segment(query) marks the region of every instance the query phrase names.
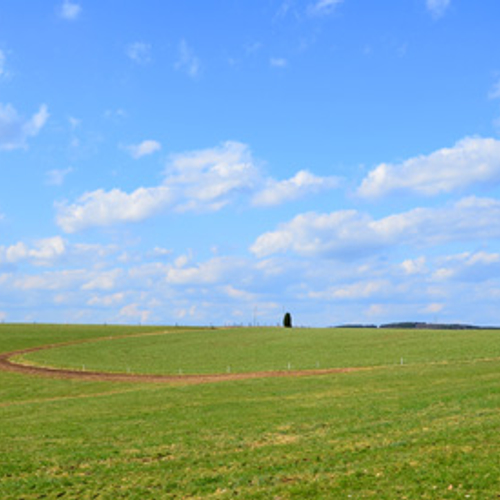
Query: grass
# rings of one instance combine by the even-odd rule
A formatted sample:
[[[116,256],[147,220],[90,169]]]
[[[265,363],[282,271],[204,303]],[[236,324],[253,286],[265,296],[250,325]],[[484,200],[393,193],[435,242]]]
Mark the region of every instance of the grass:
[[[363,329],[295,329],[271,328],[242,328],[225,330],[169,330],[160,336],[127,337],[96,342],[62,347],[24,355],[21,359],[33,363],[58,367],[108,371],[142,373],[200,373],[241,372],[296,369],[393,365],[400,364],[402,358],[404,364],[465,361],[486,358],[500,358],[500,335],[498,331],[484,330],[479,331]]]
[[[402,337],[414,347],[415,362],[401,367],[397,364],[360,372],[301,378],[260,379],[195,386],[93,382],[47,379],[0,372],[0,498],[8,500],[52,498],[79,499],[168,499],[172,498],[247,499],[440,499],[471,498],[481,500],[498,499],[500,470],[498,457],[500,417],[500,362],[494,359],[500,338],[500,332],[470,332],[466,335],[436,336],[450,344],[444,353],[433,352],[430,332],[317,331],[307,332],[309,342],[327,342],[328,334],[334,345],[358,343],[358,359],[354,347],[346,350],[347,360],[385,365],[385,353],[397,354],[393,339]],[[47,342],[49,327],[25,326],[12,335],[11,325],[1,325],[0,336],[3,351]],[[186,352],[191,352],[194,339],[211,341],[242,333],[228,331],[221,337],[208,331],[178,334],[186,339]],[[57,341],[102,336],[100,332],[61,327]],[[161,353],[170,336],[129,338],[130,343],[139,342],[138,354],[154,339]],[[107,349],[107,341],[70,347],[87,352],[92,346]],[[243,332],[256,340],[271,332]],[[58,360],[64,362],[68,347],[57,351]],[[127,336],[144,330],[137,328],[123,330]],[[426,363],[430,357],[447,363]],[[137,360],[137,367],[143,370],[143,362]]]

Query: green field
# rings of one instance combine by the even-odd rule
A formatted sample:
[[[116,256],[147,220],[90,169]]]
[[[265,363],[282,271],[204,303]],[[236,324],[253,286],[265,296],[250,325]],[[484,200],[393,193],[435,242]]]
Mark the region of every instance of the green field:
[[[500,331],[428,331],[325,329],[190,329],[96,326],[0,325],[0,352],[9,352],[29,347],[82,340],[87,342],[22,355],[24,362],[53,366],[142,373],[199,373],[276,370],[359,366],[371,368],[355,372],[293,378],[265,378],[197,385],[96,382],[39,377],[0,372],[0,499],[119,499],[198,498],[323,499],[362,498],[387,499],[500,498]]]
[[[294,369],[303,370],[319,368],[385,366],[399,364],[404,364],[470,361],[481,359],[500,358],[500,337],[498,331],[486,330],[448,330],[328,329],[243,328],[219,330],[209,329],[188,330],[163,328],[154,335],[121,338],[105,337],[101,341],[60,347],[19,356],[20,361],[63,368],[81,369],[83,365],[87,370],[157,374],[196,373],[245,372]]]

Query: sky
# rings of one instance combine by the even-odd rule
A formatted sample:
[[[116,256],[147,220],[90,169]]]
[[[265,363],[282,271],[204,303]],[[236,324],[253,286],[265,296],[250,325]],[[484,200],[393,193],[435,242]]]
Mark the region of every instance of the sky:
[[[380,324],[396,321],[456,322],[500,326],[500,2],[496,0],[259,0],[143,0],[26,0],[0,3],[0,322],[25,322],[220,325],[277,325],[289,310],[296,325]]]

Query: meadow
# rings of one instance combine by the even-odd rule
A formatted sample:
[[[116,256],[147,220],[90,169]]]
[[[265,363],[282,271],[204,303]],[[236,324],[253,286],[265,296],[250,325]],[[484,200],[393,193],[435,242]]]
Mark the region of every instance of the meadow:
[[[198,329],[142,327],[1,324],[0,329],[0,353],[49,344],[67,345],[18,356],[21,362],[46,366],[133,373],[198,373],[235,372],[343,367],[362,367],[361,371],[310,376],[227,381],[197,385],[72,380],[0,372],[0,498],[5,499],[163,499],[177,498],[250,499],[445,499],[452,498],[497,499],[500,494],[500,435],[500,330],[454,331],[247,328],[241,329]]]

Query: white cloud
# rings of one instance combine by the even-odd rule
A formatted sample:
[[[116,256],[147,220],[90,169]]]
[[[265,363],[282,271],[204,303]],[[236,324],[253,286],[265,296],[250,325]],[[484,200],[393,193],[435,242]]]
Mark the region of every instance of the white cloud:
[[[290,251],[303,255],[313,256],[343,253],[350,254],[361,249],[365,254],[373,250],[373,246],[377,247],[381,245],[380,238],[377,232],[371,227],[372,221],[368,215],[364,215],[354,210],[344,210],[328,214],[319,214],[312,212],[298,215],[292,221],[280,225],[277,230],[261,235],[251,247],[251,251],[259,257]]]
[[[125,110],[121,108],[116,108],[118,109],[108,109],[104,111],[103,116],[107,119],[117,123],[121,122],[127,118],[128,114]]]
[[[81,125],[82,121],[81,119],[76,118],[72,116],[68,116],[68,121],[72,130],[74,130],[78,128]]]
[[[12,150],[26,147],[27,138],[36,136],[44,126],[49,116],[46,104],[41,105],[39,111],[33,115],[30,119],[26,120],[19,116],[15,108],[10,104],[5,105],[0,103],[0,150]]]
[[[62,271],[46,272],[41,274],[29,275],[23,275],[12,277],[9,281],[12,285],[13,289],[25,291],[34,290],[44,291],[67,290],[74,289],[88,273],[83,270],[64,270]]]
[[[272,67],[279,68],[283,68],[287,67],[288,63],[288,61],[284,58],[271,58],[270,60],[270,64]]]
[[[267,182],[267,186],[261,191],[256,193],[253,199],[254,205],[268,206],[280,204],[284,202],[296,199],[311,193],[316,193],[320,191],[337,187],[340,181],[335,177],[318,177],[303,169],[290,179],[282,181],[277,181],[270,178]]]
[[[77,19],[81,15],[82,9],[80,5],[69,0],[65,0],[61,6],[59,11],[59,15],[64,19],[72,21]]]
[[[422,312],[435,314],[440,312],[445,308],[444,304],[440,303],[432,303],[430,304],[429,304],[424,308]]]
[[[143,65],[150,63],[152,61],[151,50],[151,45],[143,42],[134,42],[136,43],[129,44],[126,49],[126,54],[130,59],[136,63]]]
[[[117,189],[107,192],[102,189],[86,193],[79,198],[76,203],[69,205],[65,203],[56,203],[57,212],[56,222],[66,233],[73,233],[90,227],[101,226],[109,226],[116,223],[140,221],[158,212],[172,202],[172,194],[170,189],[165,186],[146,188],[139,188],[129,194]]]
[[[134,159],[138,159],[144,156],[149,155],[161,150],[161,145],[158,141],[152,140],[145,140],[140,143],[136,145],[131,145],[126,147],[126,148]]]
[[[430,245],[453,241],[464,241],[500,238],[500,201],[492,199],[484,199],[469,197],[461,200],[453,205],[442,208],[418,208],[402,213],[375,220],[367,214],[363,214],[355,210],[347,210],[324,214],[320,214],[312,212],[298,215],[289,222],[280,225],[277,230],[266,233],[257,238],[250,250],[259,257],[291,251],[300,255],[316,257],[320,256],[347,259],[371,255],[383,249],[387,250],[397,245]]]
[[[234,274],[247,268],[247,262],[241,259],[226,257],[215,257],[198,265],[189,267],[185,267],[183,262],[182,267],[171,267],[167,269],[165,279],[168,284],[177,285],[191,285],[214,284],[219,283],[223,280],[236,275]]]
[[[425,274],[427,270],[426,263],[426,258],[422,256],[415,259],[408,259],[401,263],[401,267],[405,274],[410,275]]]
[[[358,190],[358,194],[363,197],[379,197],[395,191],[408,191],[426,195],[434,195],[468,187],[468,186],[480,184],[486,185],[500,181],[500,140],[489,138],[468,137],[459,141],[451,148],[444,148],[427,155],[423,155],[406,160],[399,164],[381,164],[371,171],[363,181]]]
[[[195,305],[190,306],[192,307],[186,308],[180,308],[175,311],[175,315],[177,319],[181,320],[186,318],[188,317],[192,318],[196,317],[197,313],[197,306]]]
[[[390,286],[389,282],[386,280],[379,280],[377,281],[372,281],[360,282],[332,287],[325,291],[319,292],[310,292],[309,297],[313,299],[330,300],[354,300],[365,299],[374,296],[380,297],[380,295],[385,294]]]
[[[386,305],[380,304],[372,304],[365,312],[366,316],[371,318],[372,317],[378,317],[387,314],[388,308]]]
[[[455,280],[480,282],[491,279],[496,279],[500,271],[500,254],[496,253],[489,253],[482,251],[477,252],[466,252],[461,254],[448,256],[439,263],[439,268],[433,273],[433,278],[438,281],[447,281],[453,279]]]
[[[312,16],[321,16],[331,14],[336,8],[339,4],[343,3],[343,0],[318,0],[308,6],[308,14]]]
[[[25,243],[21,242],[8,246],[0,246],[0,264],[5,263],[13,264],[22,261],[28,260],[37,265],[49,265],[67,253],[67,246],[65,240],[58,236],[54,237],[37,240],[32,247],[28,247]]]
[[[180,268],[184,267],[185,266],[191,261],[192,257],[191,253],[187,253],[189,254],[185,254],[181,255],[175,259],[174,263],[175,267]]]
[[[196,151],[172,156],[165,173],[166,177],[162,186],[146,188],[140,188],[129,194],[117,189],[109,191],[99,190],[84,194],[72,205],[57,203],[57,223],[66,232],[71,233],[93,226],[107,226],[122,222],[137,222],[151,216],[168,207],[179,212],[192,211],[212,211],[219,210],[230,202],[233,197],[253,188],[259,178],[259,174],[247,146],[236,142],[226,142],[219,147]]]
[[[117,285],[118,280],[122,277],[123,273],[123,269],[115,269],[111,270],[99,272],[94,273],[89,280],[82,284],[81,289],[84,290],[110,290],[114,289]]]
[[[195,77],[199,75],[200,69],[200,62],[198,58],[194,53],[185,40],[181,40],[179,44],[178,51],[178,58],[174,68],[185,71],[190,77]]]
[[[140,308],[140,305],[136,303],[132,303],[122,308],[119,313],[120,317],[124,318],[137,320],[143,323],[147,322],[151,315],[151,311]]]
[[[86,303],[91,306],[106,307],[110,307],[120,303],[125,299],[125,293],[121,292],[113,294],[102,296],[96,295],[92,296]]]
[[[296,199],[310,193],[314,193],[337,186],[337,180],[332,177],[318,177],[306,171],[301,171],[289,180],[279,181],[263,177],[247,145],[233,141],[227,141],[217,147],[183,153],[171,156],[164,174],[165,178],[161,186],[135,189],[131,194],[115,189],[110,191],[98,190],[84,194],[74,204],[56,203],[58,225],[66,232],[71,233],[93,226],[108,226],[116,223],[141,221],[163,210],[169,210],[179,212],[208,212],[220,210],[231,203],[251,200],[254,205],[268,206]],[[150,151],[155,148],[148,146]]]
[[[258,296],[256,294],[248,292],[244,290],[238,289],[231,285],[226,285],[222,287],[222,292],[232,299],[245,302],[255,302],[258,300]]]
[[[451,4],[451,0],[426,0],[426,7],[435,19],[442,17]]]
[[[163,258],[167,256],[169,256],[173,253],[171,249],[156,246],[153,250],[152,249],[151,255],[157,258]]]
[[[64,182],[67,175],[74,171],[73,167],[69,167],[65,169],[56,169],[46,172],[46,182],[48,185],[61,186]]]
[[[229,141],[224,143],[219,147],[196,151],[172,156],[166,171],[165,185],[176,191],[179,202],[176,206],[176,211],[209,211],[218,210],[229,203],[233,197],[252,190],[260,181],[260,175],[248,147],[245,144]]]
[[[7,263],[16,263],[19,261],[26,259],[29,255],[29,249],[23,242],[19,242],[11,246],[5,247],[0,247],[0,262]]]
[[[35,261],[42,262],[49,262],[60,257],[65,254],[66,250],[66,243],[61,237],[57,236],[55,237],[42,239],[37,242],[35,248],[30,251],[29,254]]]
[[[7,318],[7,314],[6,312],[0,311],[0,322],[4,322]]]

